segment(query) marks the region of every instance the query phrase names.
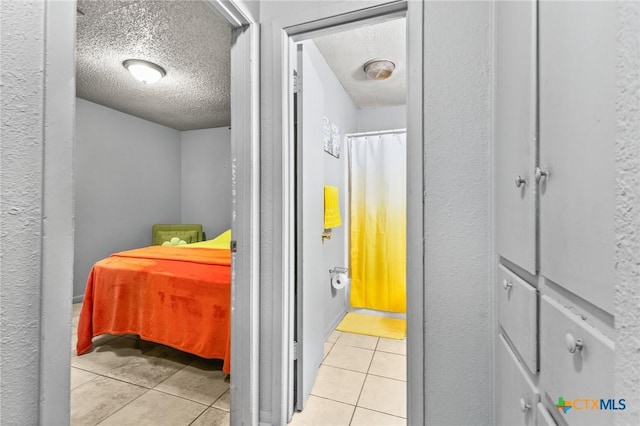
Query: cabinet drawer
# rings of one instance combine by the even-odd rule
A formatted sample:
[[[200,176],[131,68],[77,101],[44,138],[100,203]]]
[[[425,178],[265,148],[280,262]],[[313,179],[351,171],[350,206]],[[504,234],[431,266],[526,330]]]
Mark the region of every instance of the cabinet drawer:
[[[539,400],[539,393],[529,377],[527,372],[509,346],[501,333],[500,333],[497,354],[497,381],[498,385],[497,394],[498,399],[496,420],[498,425],[534,425],[536,407]]]
[[[537,290],[528,284],[511,271],[499,264],[497,297],[498,301],[498,320],[509,339],[531,372],[536,373],[538,365],[537,350]]]
[[[546,408],[542,403],[538,403],[537,407],[536,420],[536,426],[557,426],[557,424],[549,412]]]
[[[586,323],[581,317],[573,313],[545,294],[541,299],[541,319],[540,330],[541,348],[540,385],[555,404],[560,397],[569,402],[579,400],[576,405],[565,413],[561,414],[568,424],[592,425],[613,424],[615,411],[591,409],[591,404],[585,401],[614,398],[614,343],[595,328]]]

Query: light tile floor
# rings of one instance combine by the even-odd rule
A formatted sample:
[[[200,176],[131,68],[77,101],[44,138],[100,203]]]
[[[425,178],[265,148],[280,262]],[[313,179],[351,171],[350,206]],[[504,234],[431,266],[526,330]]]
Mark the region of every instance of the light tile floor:
[[[208,360],[161,345],[141,340],[136,336],[101,336],[94,339],[94,348],[91,352],[78,357],[75,351],[80,304],[74,304],[73,309],[71,363],[71,425],[76,426],[109,425],[141,425],[168,426],[197,425],[220,426],[229,424],[229,384],[222,370],[222,362],[218,360]]]
[[[406,340],[394,340],[334,331],[324,345],[324,360],[320,367],[308,400],[302,412],[295,413],[289,425],[368,426],[385,426],[406,425]]]
[[[221,370],[222,363],[218,360],[208,360],[161,345],[141,340],[136,336],[101,336],[94,339],[94,348],[91,352],[78,357],[75,352],[80,304],[74,304],[73,309],[71,363],[71,426],[116,425],[136,425],[173,426],[192,425],[225,426],[229,424],[230,393],[228,380]],[[294,414],[291,425],[370,426],[385,426],[406,425],[406,342],[334,331],[324,345],[324,357],[309,398],[302,412]]]

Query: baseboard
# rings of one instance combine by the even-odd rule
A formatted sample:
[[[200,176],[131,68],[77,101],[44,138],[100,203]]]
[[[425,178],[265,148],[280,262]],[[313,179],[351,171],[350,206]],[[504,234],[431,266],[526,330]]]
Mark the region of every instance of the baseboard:
[[[328,329],[325,329],[325,336],[324,340],[326,341],[327,339],[335,329],[342,320],[346,314],[346,310],[339,312],[338,314],[330,324]]]

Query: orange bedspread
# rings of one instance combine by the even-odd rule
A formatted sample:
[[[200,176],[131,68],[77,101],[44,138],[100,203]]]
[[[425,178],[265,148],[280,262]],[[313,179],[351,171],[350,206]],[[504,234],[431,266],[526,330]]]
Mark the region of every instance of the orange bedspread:
[[[229,249],[193,248],[152,246],[139,249],[116,253],[96,263],[89,274],[78,326],[77,354],[82,354],[92,349],[92,337],[104,334],[138,334],[143,339],[167,345],[206,358],[224,359],[223,372],[230,373],[230,348],[231,280],[230,253]]]

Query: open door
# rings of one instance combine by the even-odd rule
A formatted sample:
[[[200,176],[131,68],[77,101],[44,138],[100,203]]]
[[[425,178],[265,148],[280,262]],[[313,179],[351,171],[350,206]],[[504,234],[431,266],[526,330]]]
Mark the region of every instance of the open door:
[[[323,297],[322,286],[327,285],[329,274],[323,268],[322,245],[322,237],[324,222],[324,205],[323,178],[324,174],[323,143],[324,93],[320,79],[312,66],[309,58],[303,50],[303,44],[297,44],[297,73],[294,98],[296,185],[296,259],[295,294],[294,359],[292,368],[294,373],[294,410],[301,410],[308,398],[319,367],[322,361],[324,340],[323,313],[317,302]]]

